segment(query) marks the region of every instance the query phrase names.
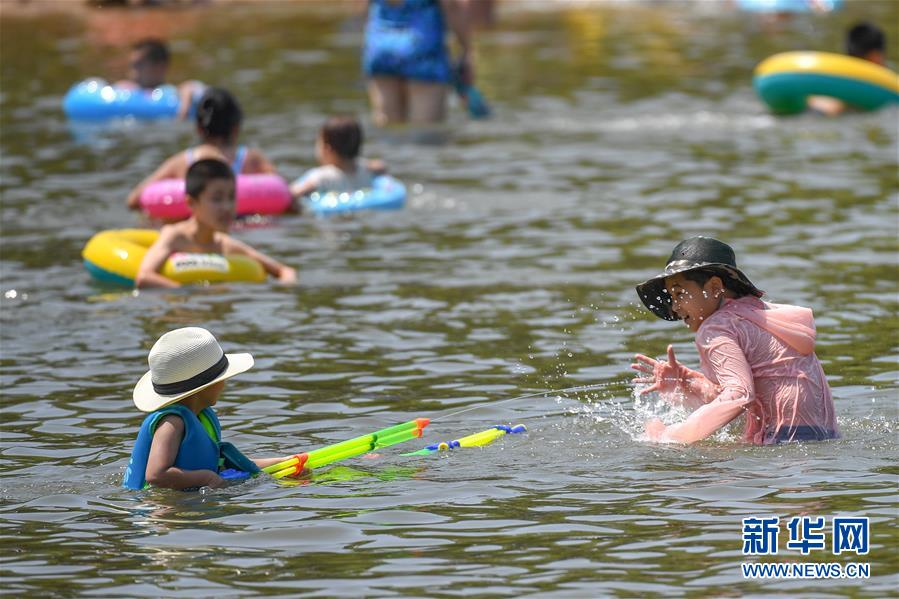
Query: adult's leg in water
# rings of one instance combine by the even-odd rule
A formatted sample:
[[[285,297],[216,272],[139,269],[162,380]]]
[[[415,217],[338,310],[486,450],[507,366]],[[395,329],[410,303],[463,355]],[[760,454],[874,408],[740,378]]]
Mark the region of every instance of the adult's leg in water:
[[[408,89],[409,122],[417,125],[441,123],[445,120],[448,86],[441,83],[419,82],[409,81]]]
[[[407,84],[402,78],[396,77],[377,76],[369,79],[368,89],[373,121],[378,126],[383,126],[404,123],[408,120],[407,97]]]

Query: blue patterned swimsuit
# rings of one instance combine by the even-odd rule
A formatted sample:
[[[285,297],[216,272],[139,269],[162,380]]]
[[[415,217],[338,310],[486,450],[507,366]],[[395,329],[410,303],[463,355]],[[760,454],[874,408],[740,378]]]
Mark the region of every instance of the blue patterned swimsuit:
[[[370,0],[363,58],[363,68],[367,77],[385,75],[426,82],[449,83],[451,79],[451,69],[445,39],[446,26],[438,0],[404,0],[397,5],[385,0]]]

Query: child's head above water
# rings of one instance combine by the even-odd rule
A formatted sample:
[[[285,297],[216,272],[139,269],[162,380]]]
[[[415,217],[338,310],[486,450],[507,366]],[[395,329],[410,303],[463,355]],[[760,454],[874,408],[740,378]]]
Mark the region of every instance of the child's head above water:
[[[152,412],[177,402],[186,402],[199,399],[205,404],[213,406],[225,380],[252,368],[254,361],[250,354],[225,354],[212,334],[205,329],[197,327],[187,327],[170,331],[159,338],[150,351],[148,358],[150,370],[140,380],[134,389],[133,400],[136,407],[143,412]]]
[[[208,87],[200,98],[196,112],[196,120],[199,133],[205,141],[216,141],[229,142],[235,138],[242,121],[242,111],[236,99],[232,94],[223,88],[213,87]]]
[[[847,31],[846,44],[846,50],[848,55],[867,60],[881,65],[885,64],[885,36],[882,30],[878,27],[868,22],[862,22],[855,25]]]
[[[230,166],[220,160],[212,159],[204,159],[193,163],[187,171],[185,182],[185,188],[188,205],[191,209],[194,218],[200,223],[218,231],[227,231],[235,216],[235,178]]]
[[[146,38],[134,44],[129,58],[130,78],[142,88],[153,88],[165,84],[166,73],[170,60],[169,51],[165,43],[155,38]]]
[[[353,116],[331,116],[321,128],[317,140],[316,148],[319,161],[325,164],[333,163],[339,161],[351,161],[359,156],[363,141],[363,134],[361,126]]]
[[[764,294],[737,268],[735,255],[731,247],[716,239],[698,236],[684,240],[675,247],[667,262],[663,273],[637,286],[637,292],[646,307],[659,317],[668,320],[684,320],[690,329],[696,331],[705,319],[717,310],[725,298],[737,298],[749,295],[760,297]]]

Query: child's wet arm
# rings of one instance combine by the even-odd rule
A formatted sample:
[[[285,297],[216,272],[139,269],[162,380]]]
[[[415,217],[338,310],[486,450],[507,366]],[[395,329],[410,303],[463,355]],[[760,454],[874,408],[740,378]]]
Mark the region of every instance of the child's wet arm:
[[[699,376],[691,380],[691,385],[695,385],[698,397],[705,397],[708,403],[698,408],[682,423],[669,426],[661,435],[661,439],[689,443],[700,440],[712,434],[740,415],[755,396],[751,367],[737,341],[730,336],[715,336],[700,350],[706,353],[707,361],[711,366],[719,383],[715,385],[701,373],[695,373]]]
[[[837,116],[846,111],[846,105],[840,100],[826,96],[810,96],[807,100],[807,104],[809,108],[826,116]]]
[[[259,262],[267,273],[282,282],[292,284],[296,283],[296,271],[292,268],[287,266],[244,243],[227,235],[223,240],[223,248],[225,254],[243,254]]]
[[[304,175],[295,180],[290,186],[291,195],[295,198],[299,198],[310,194],[318,189],[320,182],[320,177],[313,173],[316,171],[308,171]]]
[[[143,191],[146,186],[156,181],[168,178],[176,178],[178,172],[177,167],[181,154],[179,153],[163,162],[157,169],[132,189],[127,198],[127,205],[129,209],[140,209],[140,198]]]
[[[742,396],[754,397],[754,381],[751,366],[738,342],[734,337],[724,334],[719,334],[714,336],[710,336],[700,348],[700,352],[704,355],[706,364],[713,372],[718,384],[714,386],[704,377],[710,386],[705,392],[713,394],[713,400],[730,400]]]
[[[197,80],[189,80],[178,85],[179,107],[177,117],[180,120],[185,120],[189,113],[195,96],[199,96],[205,88],[204,84]]]
[[[712,382],[703,372],[691,371],[688,381],[692,393],[697,397],[701,397],[705,404],[720,398],[724,395],[729,398],[747,395],[754,397],[754,381],[751,367],[733,331],[709,324],[697,337],[696,345],[701,357],[704,369],[710,370],[717,384]]]
[[[273,163],[269,160],[261,150],[255,148],[250,150],[250,157],[252,160],[252,172],[262,174],[277,174],[277,170]]]
[[[713,401],[720,394],[720,388],[709,380],[703,373],[684,367],[684,372],[683,376],[684,386],[685,403],[688,407],[695,408]]]
[[[179,105],[177,115],[178,120],[185,120],[190,110],[193,97],[193,87],[190,82],[185,82],[178,86]]]
[[[305,180],[295,182],[290,185],[290,194],[296,199],[310,194],[318,188],[313,181]]]
[[[216,487],[222,485],[222,479],[214,472],[210,470],[184,470],[174,466],[184,434],[184,422],[179,416],[170,415],[163,418],[158,425],[154,433],[147,464],[145,475],[147,482],[154,486],[175,489],[182,489],[206,486]]]
[[[147,482],[154,486],[181,490],[184,489],[193,489],[201,487],[208,487],[215,488],[223,486],[224,481],[219,474],[211,470],[185,470],[172,466],[157,475],[151,480],[148,469]]]
[[[693,443],[709,436],[730,422],[741,414],[747,404],[751,401],[750,397],[744,396],[728,400],[721,398],[703,406],[692,413],[684,422],[667,426],[661,435],[660,440],[667,441],[674,441],[684,443]]]
[[[138,270],[135,282],[135,287],[152,287],[175,288],[180,287],[179,283],[163,275],[159,272],[166,260],[171,254],[173,250],[170,235],[163,230],[156,242],[150,248],[145,255]]]

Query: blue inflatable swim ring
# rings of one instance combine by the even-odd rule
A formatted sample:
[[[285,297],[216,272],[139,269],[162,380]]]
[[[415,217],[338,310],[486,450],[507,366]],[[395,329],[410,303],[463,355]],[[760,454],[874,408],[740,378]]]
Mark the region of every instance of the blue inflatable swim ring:
[[[841,9],[843,5],[843,0],[737,0],[737,4],[738,8],[744,11],[766,13],[822,13],[836,11]]]
[[[402,182],[388,175],[380,175],[373,180],[372,188],[343,193],[333,192],[322,193],[314,192],[305,199],[305,207],[314,214],[324,216],[333,214],[346,213],[368,210],[396,210],[401,208],[405,205],[406,197],[406,187]]]
[[[179,106],[179,100],[177,88],[171,84],[148,90],[113,86],[102,79],[92,78],[75,84],[67,93],[63,100],[63,108],[69,119],[86,120],[102,120],[127,117],[147,120],[173,118],[177,117]]]

